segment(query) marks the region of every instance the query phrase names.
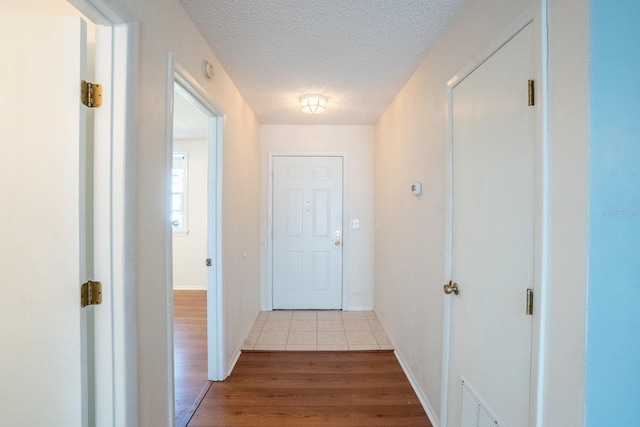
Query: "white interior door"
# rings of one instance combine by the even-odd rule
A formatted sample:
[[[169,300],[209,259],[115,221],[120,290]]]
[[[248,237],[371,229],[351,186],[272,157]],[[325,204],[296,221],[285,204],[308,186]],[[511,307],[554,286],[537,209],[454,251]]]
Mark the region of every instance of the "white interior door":
[[[273,309],[342,309],[342,157],[295,157],[275,156],[274,160],[273,195]]]
[[[80,18],[71,17],[38,16],[20,12],[0,10],[0,174],[0,262],[2,274],[0,280],[0,385],[0,411],[3,425],[22,426],[79,426],[87,423],[85,378],[79,287],[85,280],[85,198],[83,193],[85,164],[84,154],[84,110],[79,101],[79,88],[85,61],[86,29]]]
[[[528,80],[533,78],[533,31],[531,23],[453,89],[453,214],[452,279],[459,284],[459,295],[451,295],[451,327],[448,414],[449,426],[528,426],[530,382],[532,317],[525,313],[527,288],[533,288],[534,237],[534,107],[528,107]]]

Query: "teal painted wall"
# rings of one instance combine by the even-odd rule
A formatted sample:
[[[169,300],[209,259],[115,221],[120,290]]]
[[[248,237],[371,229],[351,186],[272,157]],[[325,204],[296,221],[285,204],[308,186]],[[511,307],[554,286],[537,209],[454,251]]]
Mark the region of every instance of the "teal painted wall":
[[[624,427],[640,426],[640,0],[591,0],[590,133],[589,281],[587,319],[587,353],[585,418],[587,427],[616,426]]]

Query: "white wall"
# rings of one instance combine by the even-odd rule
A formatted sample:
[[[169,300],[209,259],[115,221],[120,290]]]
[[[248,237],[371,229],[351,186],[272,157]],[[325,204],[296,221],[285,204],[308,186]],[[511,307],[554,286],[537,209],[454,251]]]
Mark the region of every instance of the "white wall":
[[[172,395],[170,324],[170,294],[167,244],[170,234],[168,211],[168,168],[170,164],[166,123],[168,87],[173,78],[168,71],[169,53],[204,91],[214,105],[224,116],[222,137],[223,151],[220,161],[223,167],[222,248],[226,346],[226,360],[231,362],[242,344],[245,330],[250,327],[259,310],[260,125],[257,119],[182,8],[176,0],[95,0],[96,3],[113,4],[120,11],[124,1],[139,24],[138,50],[134,53],[138,61],[137,109],[128,115],[137,118],[134,176],[135,194],[132,198],[135,226],[133,233],[135,256],[133,267],[135,276],[138,386],[138,426],[167,426],[173,422]],[[208,82],[202,74],[202,63],[205,59],[213,63],[216,71],[215,77]]]
[[[584,426],[585,372],[588,237],[588,188],[589,107],[590,2],[578,0],[561,1],[549,1],[548,19],[549,23],[549,180],[550,184],[549,205],[549,235],[548,302],[547,315],[546,358],[542,426]]]
[[[205,262],[207,255],[207,153],[207,140],[174,140],[174,151],[188,151],[187,204],[187,213],[188,235],[173,235],[173,289],[195,289],[206,290],[207,280],[207,269]]]
[[[345,307],[350,310],[372,309],[373,305],[373,258],[374,236],[374,126],[365,126],[262,125],[262,149],[261,162],[262,166],[261,239],[262,252],[261,301],[263,310],[268,307],[268,269],[267,249],[268,239],[267,208],[269,163],[272,155],[277,153],[314,154],[344,154],[345,158],[344,197],[343,215],[344,221],[344,285],[347,290]],[[361,226],[357,229],[350,229],[350,219],[359,219]]]
[[[443,321],[443,284],[447,282],[445,237],[446,213],[445,199],[447,151],[446,83],[481,50],[530,3],[526,0],[469,0],[460,14],[382,116],[376,127],[376,206],[375,309],[385,329],[407,367],[434,420],[434,426],[439,424],[441,393]],[[549,269],[548,274],[549,304],[547,311],[546,363],[542,426],[582,425],[584,350],[584,314],[586,242],[586,173],[587,39],[588,7],[584,1],[572,0],[565,2],[554,2],[549,11],[549,82],[550,86],[549,109],[550,176]],[[413,181],[423,182],[423,195],[415,199],[405,188]]]

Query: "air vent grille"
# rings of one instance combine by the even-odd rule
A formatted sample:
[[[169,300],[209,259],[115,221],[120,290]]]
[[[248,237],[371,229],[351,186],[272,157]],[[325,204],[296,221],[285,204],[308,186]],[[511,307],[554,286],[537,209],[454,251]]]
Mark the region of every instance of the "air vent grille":
[[[460,427],[504,427],[504,425],[497,419],[469,385],[467,381],[461,378],[461,412]]]

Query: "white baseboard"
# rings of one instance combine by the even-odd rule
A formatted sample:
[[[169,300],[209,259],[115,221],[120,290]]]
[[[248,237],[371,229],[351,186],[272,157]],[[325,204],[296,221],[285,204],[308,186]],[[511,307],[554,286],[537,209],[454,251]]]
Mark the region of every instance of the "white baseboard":
[[[372,306],[360,307],[352,307],[354,306],[344,309],[344,311],[373,311],[373,307]]]
[[[194,285],[196,286],[186,285],[174,285],[173,288],[173,290],[201,290],[205,291],[207,290],[206,286],[202,286]]]
[[[232,358],[227,366],[226,378],[227,376],[228,378],[231,374],[241,354],[241,350],[239,348],[235,353],[233,358]]]
[[[230,375],[236,364],[241,354],[241,351],[244,344],[244,340],[249,334],[255,322],[260,314],[260,312],[258,312],[255,319],[251,323],[248,331],[246,331],[241,342],[235,352],[233,358],[229,362],[227,366],[227,377]]]
[[[398,350],[394,350],[395,356],[408,379],[418,398],[431,422],[434,427],[439,427],[439,417],[436,415],[437,413],[433,408],[422,389],[419,386],[414,376],[408,366],[406,362],[401,354]]]

